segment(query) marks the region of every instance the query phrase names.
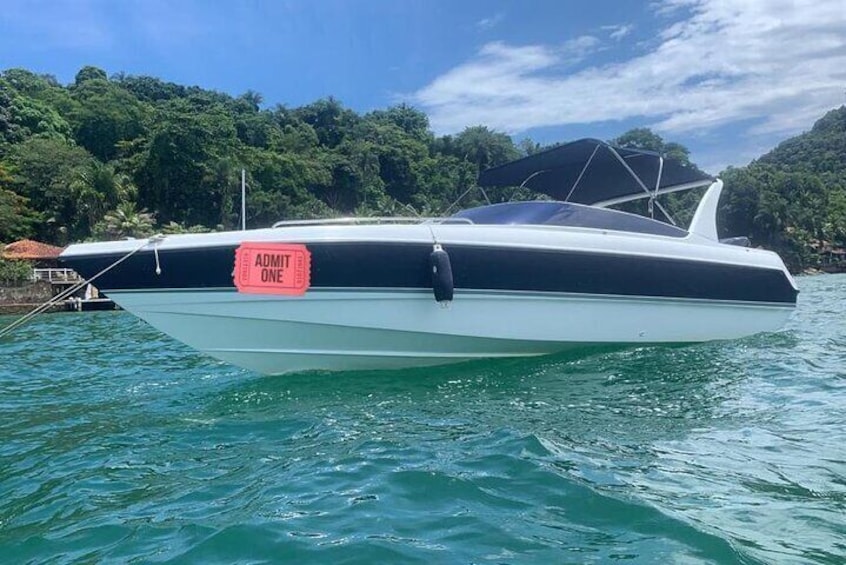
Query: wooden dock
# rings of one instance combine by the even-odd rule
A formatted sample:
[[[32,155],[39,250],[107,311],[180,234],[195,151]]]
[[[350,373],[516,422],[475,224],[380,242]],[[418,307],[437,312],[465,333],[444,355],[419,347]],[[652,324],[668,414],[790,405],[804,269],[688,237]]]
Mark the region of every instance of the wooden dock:
[[[95,287],[89,285],[64,301],[62,309],[68,311],[84,312],[88,311],[111,310],[117,309],[116,305],[109,297],[101,296]],[[36,281],[49,282],[54,288],[53,296],[57,295],[68,287],[81,283],[85,280],[77,273],[71,269],[63,268],[34,268],[32,278]]]
[[[110,298],[88,298],[90,299],[71,297],[64,302],[66,310],[79,312],[92,311],[113,310],[118,309],[116,305]]]
[[[55,268],[34,268],[30,282],[6,287],[0,287],[0,315],[18,315],[25,314],[41,306],[71,287],[84,282],[83,278],[71,269]],[[118,308],[112,300],[100,294],[96,288],[87,284],[67,299],[59,301],[47,308],[45,312],[83,312],[99,310],[114,310]]]

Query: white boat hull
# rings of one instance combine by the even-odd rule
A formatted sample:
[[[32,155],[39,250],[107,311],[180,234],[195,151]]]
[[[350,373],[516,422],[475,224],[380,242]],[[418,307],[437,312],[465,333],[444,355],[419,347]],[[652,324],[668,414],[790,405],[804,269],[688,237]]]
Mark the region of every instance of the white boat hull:
[[[179,290],[169,289],[115,291],[108,293],[117,304],[165,333],[213,357],[260,373],[275,374],[307,370],[356,370],[430,366],[478,359],[544,355],[596,344],[640,344],[697,342],[719,339],[731,339],[780,328],[793,310],[791,305],[669,298],[530,292],[457,290],[454,301],[445,307],[436,303],[430,290],[396,289],[312,289],[304,296],[295,298],[245,294],[227,288]]]

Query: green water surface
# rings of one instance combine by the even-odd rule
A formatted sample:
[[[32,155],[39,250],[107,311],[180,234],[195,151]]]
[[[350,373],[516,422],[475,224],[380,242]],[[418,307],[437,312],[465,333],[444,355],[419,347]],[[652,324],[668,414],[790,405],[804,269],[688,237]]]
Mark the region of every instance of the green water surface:
[[[846,275],[801,278],[800,304],[786,332],[728,342],[676,347],[650,347],[587,355],[476,363],[426,370],[263,377],[205,358],[124,313],[61,314],[42,317],[0,343],[0,563],[611,563],[845,563],[846,549]]]

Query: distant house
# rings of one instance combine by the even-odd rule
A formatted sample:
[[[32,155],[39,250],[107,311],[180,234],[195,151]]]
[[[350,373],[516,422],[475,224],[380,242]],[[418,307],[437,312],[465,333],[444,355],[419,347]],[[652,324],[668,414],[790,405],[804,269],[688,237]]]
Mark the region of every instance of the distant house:
[[[31,280],[37,283],[49,283],[53,296],[63,293],[75,286],[75,290],[68,298],[72,308],[79,311],[93,309],[114,309],[114,303],[100,295],[98,290],[90,284],[85,284],[82,278],[72,269],[60,267],[58,259],[64,248],[58,247],[31,240],[20,240],[0,248],[0,259],[27,261],[32,268]]]
[[[0,252],[0,257],[9,260],[21,260],[30,262],[33,267],[40,268],[55,268],[59,267],[58,258],[64,248],[62,248],[31,240],[25,239],[5,245]]]
[[[70,269],[61,267],[58,260],[63,248],[31,240],[20,240],[4,246],[0,250],[0,258],[8,260],[23,261],[29,264],[32,270],[31,275],[33,281],[42,281],[62,285],[72,284],[81,281],[79,275]]]

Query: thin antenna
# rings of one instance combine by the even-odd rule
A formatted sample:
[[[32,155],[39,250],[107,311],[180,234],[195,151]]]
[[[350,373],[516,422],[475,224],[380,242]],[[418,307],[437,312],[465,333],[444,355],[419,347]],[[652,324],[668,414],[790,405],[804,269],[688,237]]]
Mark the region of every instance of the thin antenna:
[[[241,173],[241,227],[242,231],[246,231],[246,190],[245,173],[245,169],[242,168]]]

